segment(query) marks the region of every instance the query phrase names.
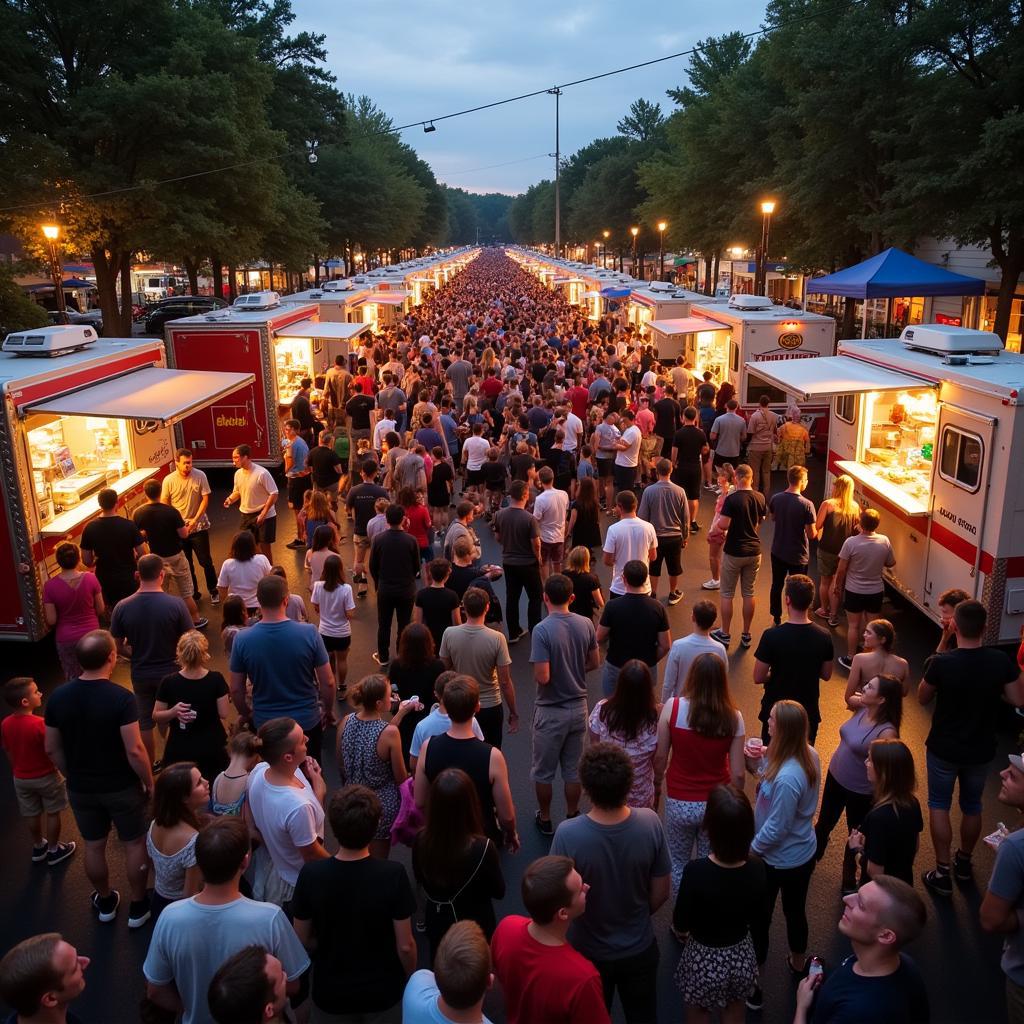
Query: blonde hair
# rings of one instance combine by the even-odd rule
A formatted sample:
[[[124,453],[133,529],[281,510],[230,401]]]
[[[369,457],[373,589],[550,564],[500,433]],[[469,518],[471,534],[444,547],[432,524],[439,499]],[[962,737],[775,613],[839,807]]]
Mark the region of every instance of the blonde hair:
[[[175,656],[178,664],[182,669],[196,669],[210,661],[208,640],[202,633],[194,629],[183,634],[179,639],[176,646]]]
[[[309,502],[309,519],[328,521],[330,517],[330,507],[327,495],[324,491],[313,490],[306,493],[311,496]]]
[[[830,499],[836,504],[836,509],[840,514],[848,516],[857,516],[860,510],[858,503],[853,499],[854,481],[849,475],[841,474],[833,480]]]
[[[578,572],[589,572],[591,567],[590,558],[590,552],[588,548],[582,545],[577,545],[571,549],[567,557],[566,564],[566,568],[571,571]]]
[[[802,705],[793,700],[780,700],[773,705],[772,712],[775,716],[775,730],[768,748],[767,766],[764,774],[766,779],[774,780],[785,761],[796,759],[803,770],[809,784],[817,783],[818,772],[810,753],[808,742],[808,716]]]

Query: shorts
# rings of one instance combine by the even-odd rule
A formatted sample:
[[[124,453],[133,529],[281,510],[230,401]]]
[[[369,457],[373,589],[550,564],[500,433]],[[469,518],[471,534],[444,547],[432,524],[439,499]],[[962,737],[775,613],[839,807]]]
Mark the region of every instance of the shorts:
[[[547,542],[541,541],[541,559],[542,563],[549,561],[560,563],[564,560],[564,550],[565,546],[564,542]]]
[[[701,493],[702,477],[702,468],[698,465],[693,467],[689,466],[677,469],[672,481],[683,488],[689,501],[699,501]]]
[[[732,556],[723,552],[720,585],[720,596],[730,598],[734,596],[737,583],[739,581],[742,598],[752,598],[754,594],[754,585],[761,562],[761,555],[745,556]]]
[[[484,481],[483,473],[482,469],[469,469],[467,466],[465,481],[466,487],[479,487]]]
[[[624,491],[632,491],[635,486],[638,470],[638,466],[624,466],[616,464],[613,470],[613,477],[614,487],[617,493]]]
[[[338,637],[331,636],[321,633],[321,638],[328,653],[346,651],[350,648],[351,642],[351,635]]]
[[[155,723],[152,716],[158,688],[162,678],[145,679],[132,678],[132,688],[135,695],[139,718],[139,726],[142,731],[153,730]]]
[[[740,454],[732,455],[721,455],[716,451],[713,458],[713,467],[716,469],[727,463],[731,464],[735,468],[739,463],[741,456]]]
[[[980,815],[982,811],[982,797],[988,774],[988,764],[959,765],[942,759],[928,750],[926,754],[928,798],[928,808],[949,811],[952,801],[954,784],[959,783],[959,808],[964,815]]]
[[[370,551],[371,543],[369,536],[353,534],[352,540],[355,559],[361,563],[366,552]]]
[[[884,595],[884,590],[871,594],[854,593],[847,589],[844,592],[844,607],[847,612],[858,613],[864,612],[877,613],[881,611]]]
[[[277,519],[276,515],[270,516],[264,520],[262,524],[257,524],[258,512],[241,513],[240,530],[249,530],[253,535],[257,543],[272,544],[276,539],[276,531]]]
[[[563,782],[578,782],[578,764],[583,751],[587,727],[587,711],[585,699],[569,705],[535,705],[532,732],[532,760],[530,777],[532,781],[551,784],[554,780],[556,771],[560,766]]]
[[[614,458],[595,458],[598,475],[601,479],[611,478],[613,474]]]
[[[14,778],[14,786],[20,815],[24,817],[36,817],[43,813],[60,814],[69,803],[63,777],[55,771],[41,777],[26,779]]]
[[[660,456],[660,454],[663,444],[663,439],[658,435],[652,434],[647,437],[643,438],[641,444],[641,454],[644,460],[649,462]]]
[[[655,577],[660,577],[663,561],[669,576],[678,576],[682,574],[682,536],[657,537],[657,554],[650,564],[649,575]]]
[[[173,580],[179,596],[183,599],[191,598],[194,593],[189,562],[184,552],[180,551],[172,557],[162,557],[166,578]]]
[[[287,498],[289,507],[293,509],[301,509],[303,505],[304,496],[313,486],[311,476],[307,474],[303,476],[288,478],[287,483]]]
[[[425,547],[421,547],[419,550],[421,562],[428,563],[434,559],[434,550],[432,545]]]
[[[819,547],[817,551],[817,563],[819,576],[824,577],[834,577],[838,570],[839,557],[838,553],[824,551]]]
[[[122,790],[105,793],[69,793],[70,805],[80,833],[85,841],[101,841],[107,839],[112,823],[116,829],[118,837],[122,842],[132,842],[144,836],[148,827],[148,802],[141,786],[136,784]]]

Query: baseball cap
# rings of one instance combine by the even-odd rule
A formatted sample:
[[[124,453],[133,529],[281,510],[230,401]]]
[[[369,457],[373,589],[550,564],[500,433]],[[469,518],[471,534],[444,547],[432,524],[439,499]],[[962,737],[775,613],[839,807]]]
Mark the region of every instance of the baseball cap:
[[[1020,754],[1010,754],[1008,757],[1009,763],[1019,770],[1024,771],[1024,757]]]

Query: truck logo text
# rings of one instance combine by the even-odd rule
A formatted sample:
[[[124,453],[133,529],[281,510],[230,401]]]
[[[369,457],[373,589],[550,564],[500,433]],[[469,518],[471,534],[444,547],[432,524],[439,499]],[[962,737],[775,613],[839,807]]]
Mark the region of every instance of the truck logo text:
[[[977,526],[967,521],[953,512],[939,505],[938,510],[939,515],[946,519],[951,523],[971,534],[977,536]]]
[[[799,348],[803,343],[803,335],[793,332],[789,332],[779,335],[778,343],[781,348],[788,350]]]
[[[248,421],[246,417],[240,416],[230,416],[222,414],[216,417],[215,425],[221,427],[244,427],[248,425]]]

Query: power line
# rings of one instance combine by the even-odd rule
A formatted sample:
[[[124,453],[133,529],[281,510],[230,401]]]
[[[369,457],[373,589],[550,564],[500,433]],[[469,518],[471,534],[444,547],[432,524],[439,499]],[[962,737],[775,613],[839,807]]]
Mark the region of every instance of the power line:
[[[467,169],[462,169],[455,171],[434,171],[435,176],[473,173],[479,171],[504,167],[509,166],[542,158],[548,158],[552,155],[547,152],[504,162]]]
[[[456,118],[533,98],[558,90],[565,89],[662,63],[695,55],[705,49],[701,44],[685,50],[567,82],[551,87],[546,87],[446,114],[360,134],[341,144],[382,135],[399,134],[412,128],[424,128],[436,122]],[[79,197],[83,200],[104,198],[181,182],[278,161],[286,157],[308,153],[307,146],[292,148],[270,156],[251,159],[233,164],[154,181],[148,181],[92,193]],[[832,7],[746,33],[740,37],[744,40],[751,40],[782,28],[786,28],[831,15],[858,4],[862,0],[848,0]],[[0,208],[0,213],[53,208],[53,197],[43,201]]]

